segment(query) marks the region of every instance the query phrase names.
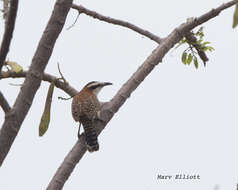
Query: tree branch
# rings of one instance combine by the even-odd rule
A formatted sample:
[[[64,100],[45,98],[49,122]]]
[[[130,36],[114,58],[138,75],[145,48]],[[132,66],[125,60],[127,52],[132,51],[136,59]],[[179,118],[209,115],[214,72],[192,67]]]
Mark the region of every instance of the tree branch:
[[[7,14],[7,15],[4,34],[3,36],[2,43],[0,49],[0,72],[1,74],[2,67],[5,61],[7,54],[8,53],[11,41],[14,29],[18,6],[18,0],[11,0],[9,10]]]
[[[11,108],[10,107],[7,101],[3,95],[1,91],[0,92],[0,105],[5,113],[9,112]]]
[[[42,80],[50,83],[54,81],[55,81],[55,86],[60,89],[62,90],[70,96],[72,97],[79,92],[67,83],[63,82],[59,80],[55,80],[58,78],[54,76],[47,73],[43,73]],[[2,73],[0,77],[0,79],[15,78],[25,78],[27,75],[28,71],[24,71],[17,73],[12,71],[8,71],[6,72],[2,71]]]
[[[121,26],[128,28],[134,31],[143,35],[156,42],[159,44],[162,42],[162,39],[156,35],[150,32],[139,27],[128,22],[112,18],[102,15],[94,11],[90,10],[86,8],[81,5],[78,5],[80,6],[74,4],[73,3],[72,8],[79,11],[79,13],[83,13],[87,15],[105,22]]]
[[[0,166],[1,166],[13,143],[17,134],[20,129],[21,125],[27,114],[31,106],[34,97],[40,85],[44,70],[52,53],[55,43],[63,27],[69,10],[72,5],[72,0],[57,0],[55,4],[54,9],[47,25],[39,43],[28,72],[20,92],[10,112],[7,113],[2,127],[0,131]]]
[[[171,48],[184,37],[184,35],[192,29],[201,24],[215,17],[223,10],[230,7],[236,3],[235,1],[231,1],[215,9],[213,9],[205,14],[188,22],[181,25],[173,30],[152,53],[131,77],[121,88],[113,98],[110,102],[104,104],[101,111],[100,118],[103,122],[99,121],[95,123],[99,133],[102,131],[113,116],[125,102],[131,94],[141,83],[150,73],[158,63],[162,62],[162,59]],[[48,190],[60,190],[72,172],[76,165],[84,155],[86,151],[84,135],[81,135],[78,141],[71,150],[68,154],[52,179],[47,189]]]

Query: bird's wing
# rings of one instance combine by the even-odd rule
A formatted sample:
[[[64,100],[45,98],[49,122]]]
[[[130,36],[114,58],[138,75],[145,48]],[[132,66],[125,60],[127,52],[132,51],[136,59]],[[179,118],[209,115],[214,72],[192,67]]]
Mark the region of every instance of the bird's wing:
[[[72,115],[75,121],[80,121],[81,109],[82,106],[81,105],[78,101],[77,103],[77,99],[73,99],[71,107]]]

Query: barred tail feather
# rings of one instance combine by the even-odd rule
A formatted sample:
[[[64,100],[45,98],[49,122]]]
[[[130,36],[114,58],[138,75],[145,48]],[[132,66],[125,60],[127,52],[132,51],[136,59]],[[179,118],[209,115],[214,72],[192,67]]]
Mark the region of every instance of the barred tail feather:
[[[88,151],[91,152],[99,150],[99,146],[97,138],[97,135],[95,130],[92,124],[92,121],[87,121],[83,123],[84,130],[85,134],[85,138],[87,146]]]

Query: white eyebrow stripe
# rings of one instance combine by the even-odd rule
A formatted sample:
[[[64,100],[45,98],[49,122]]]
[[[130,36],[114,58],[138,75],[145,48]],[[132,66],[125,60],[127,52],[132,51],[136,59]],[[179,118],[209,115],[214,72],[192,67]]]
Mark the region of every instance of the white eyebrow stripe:
[[[91,88],[90,87],[96,86],[100,84],[99,82],[95,82],[87,86],[87,87]]]

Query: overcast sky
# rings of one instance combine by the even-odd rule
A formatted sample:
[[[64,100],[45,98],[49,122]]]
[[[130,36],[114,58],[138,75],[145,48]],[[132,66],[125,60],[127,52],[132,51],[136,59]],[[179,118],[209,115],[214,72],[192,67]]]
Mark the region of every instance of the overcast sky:
[[[194,190],[198,189],[211,190],[218,186],[220,190],[234,190],[238,181],[237,149],[238,117],[238,66],[237,61],[238,31],[231,28],[234,8],[230,8],[222,13],[217,17],[203,25],[206,41],[210,41],[215,49],[213,53],[208,54],[210,60],[205,69],[200,61],[198,70],[193,66],[185,66],[180,62],[181,53],[186,47],[182,47],[175,51],[170,51],[163,60],[153,71],[132,95],[110,122],[99,138],[100,150],[92,154],[87,153],[77,166],[64,186],[64,190],[82,189],[86,190],[95,189],[104,189],[169,190],[173,189]],[[128,29],[95,20],[82,14],[73,28],[66,30],[74,21],[77,15],[76,10],[70,10],[65,26],[58,39],[51,57],[45,71],[58,76],[57,62],[59,62],[65,77],[73,87],[80,90],[87,82],[95,80],[111,82],[115,85],[104,88],[99,96],[100,100],[105,101],[110,100],[126,80],[130,77],[158,44]],[[24,189],[40,190],[45,189],[66,155],[75,143],[77,139],[77,125],[73,120],[71,114],[71,100],[67,101],[57,100],[58,96],[69,97],[62,91],[56,88],[53,99],[51,121],[49,129],[43,137],[38,137],[38,127],[49,83],[42,82],[41,86],[36,95],[32,106],[9,153],[0,170],[0,187],[5,190]],[[103,0],[99,1],[80,0],[74,2],[105,15],[131,22],[160,36],[164,37],[189,17],[196,17],[226,1],[217,0],[201,1],[182,0],[178,1],[133,0],[129,1],[124,0],[116,1]],[[51,13],[55,1],[46,0],[44,1],[20,1],[14,36],[8,56],[9,60],[18,62],[27,71],[40,38]],[[16,79],[0,81],[1,89],[12,106],[20,88],[8,83],[20,84],[24,80]],[[201,175],[199,180],[157,180],[159,174],[175,176],[177,174]],[[4,114],[0,110],[0,124],[4,119]],[[3,34],[3,19],[1,23],[0,34]]]

